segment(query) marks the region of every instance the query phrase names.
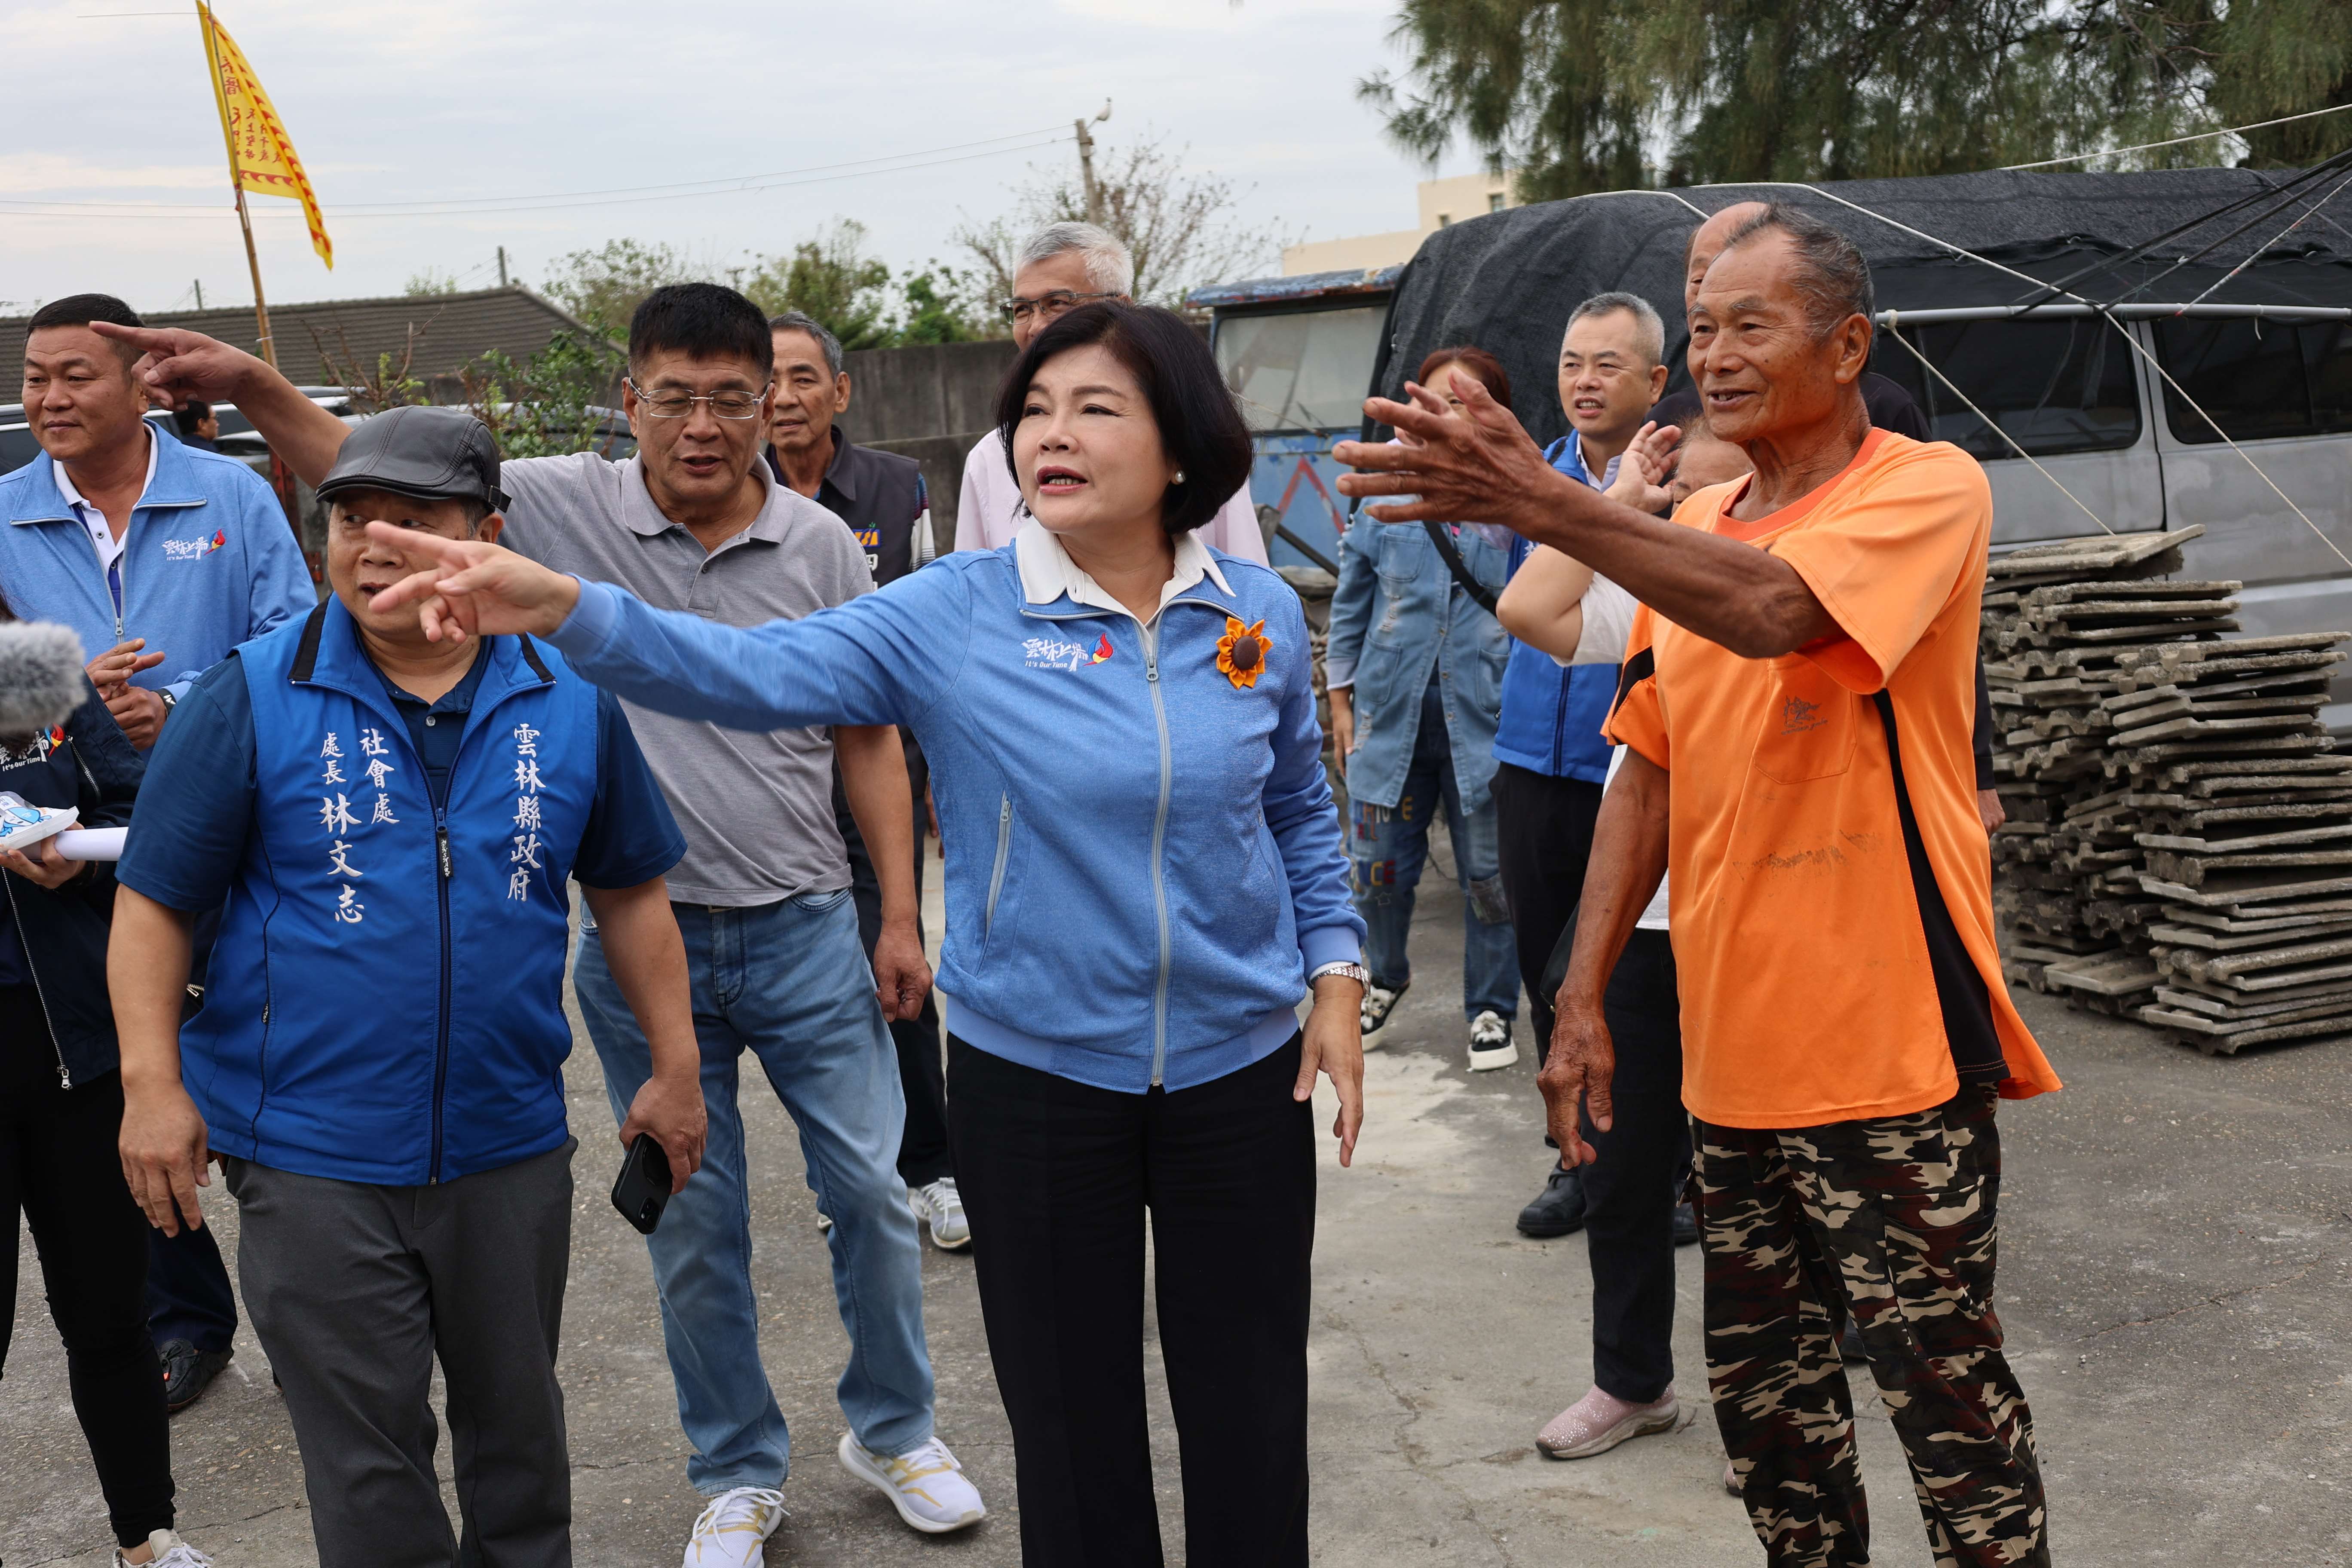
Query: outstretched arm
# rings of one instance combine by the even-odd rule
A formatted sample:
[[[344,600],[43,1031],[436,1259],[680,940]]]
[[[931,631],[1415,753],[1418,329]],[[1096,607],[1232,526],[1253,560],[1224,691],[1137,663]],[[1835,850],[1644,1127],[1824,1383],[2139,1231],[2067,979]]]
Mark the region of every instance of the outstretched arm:
[[[496,545],[448,539],[372,521],[370,535],[423,568],[376,596],[379,608],[415,603],[429,637],[459,640],[469,635],[525,634],[554,645],[586,679],[648,709],[749,731],[822,724],[873,725],[910,721],[929,708],[960,665],[969,612],[961,575],[946,572],[914,574],[886,594],[870,594],[809,616],[745,627],[712,623],[692,614],[656,609],[609,584],[585,584]]]
[[[1366,509],[1381,521],[1474,521],[1501,523],[1536,543],[1548,544],[1621,584],[1666,619],[1747,658],[1774,658],[1836,634],[1839,626],[1792,565],[1750,545],[1680,526],[1608,499],[1551,467],[1512,415],[1470,377],[1456,377],[1455,387],[1465,405],[1459,413],[1426,389],[1408,383],[1409,404],[1368,398],[1366,414],[1412,439],[1393,443],[1342,442],[1333,449],[1335,458],[1359,470],[1339,479],[1341,492],[1351,496],[1411,498]]]
[[[132,372],[154,401],[176,409],[191,400],[232,402],[292,470],[313,488],[329,473],[349,429],[339,417],[312,403],[283,374],[261,359],[200,333],[182,329],[129,328],[108,322],[92,322],[90,330],[143,351]]]

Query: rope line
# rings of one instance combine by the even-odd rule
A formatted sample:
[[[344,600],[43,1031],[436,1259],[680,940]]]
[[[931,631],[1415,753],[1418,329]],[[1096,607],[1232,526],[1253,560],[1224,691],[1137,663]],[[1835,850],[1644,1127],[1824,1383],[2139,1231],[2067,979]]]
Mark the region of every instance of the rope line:
[[[2232,280],[2257,258],[2279,244],[2311,217],[2318,215],[2321,208],[2352,184],[2352,175],[2347,175],[2347,179],[2341,182],[2315,205],[2310,207],[2272,239],[2250,254],[2228,273],[2190,301],[2191,305],[2200,303],[2221,288]]]
[[[2091,309],[2116,330],[2132,350],[2154,370],[2159,378],[2238,456],[2347,569],[2352,569],[2352,559],[2274,481],[2250,453],[2246,452],[2180,384],[2105,304],[2063,289],[2066,297]],[[1769,182],[1771,185],[1805,190],[1963,258],[2042,289],[2042,281],[1937,237],[1921,231],[1819,187],[1800,182]]]
[[[1916,357],[1921,365],[1957,397],[1989,427],[2071,500],[2105,532],[2112,536],[2117,531],[2062,482],[1973,401],[1915,345],[1903,336],[1899,329],[1899,312],[1890,311],[1889,335]]]
[[[1994,172],[2020,172],[2045,168],[2113,155],[2153,150],[2225,136],[2240,134],[2245,132],[2315,118],[2352,109],[2352,102],[2241,126],[2209,132],[2162,141],[2001,167]]]

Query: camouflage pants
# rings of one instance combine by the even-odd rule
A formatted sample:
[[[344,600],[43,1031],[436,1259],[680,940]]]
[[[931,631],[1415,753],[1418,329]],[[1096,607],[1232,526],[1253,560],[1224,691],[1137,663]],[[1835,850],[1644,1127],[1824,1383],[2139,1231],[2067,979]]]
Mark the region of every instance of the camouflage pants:
[[[1836,1341],[1849,1302],[1905,1451],[1937,1567],[2050,1563],[2030,1412],[2007,1361],[1993,1301],[2000,1160],[1990,1086],[1966,1086],[1945,1105],[1908,1116],[1770,1131],[1694,1123],[1705,1267],[1705,1337],[1714,1408],[1748,1513],[1771,1564],[1801,1568],[1846,1568],[1869,1563],[1869,1521],[1854,1441],[1852,1402]]]

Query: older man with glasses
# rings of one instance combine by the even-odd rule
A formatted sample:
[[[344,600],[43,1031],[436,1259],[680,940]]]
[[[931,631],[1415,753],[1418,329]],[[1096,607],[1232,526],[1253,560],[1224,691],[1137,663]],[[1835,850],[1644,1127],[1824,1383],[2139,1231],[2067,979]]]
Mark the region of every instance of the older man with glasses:
[[[1077,306],[1106,300],[1129,300],[1135,269],[1129,249],[1109,232],[1093,224],[1071,221],[1051,224],[1032,236],[1020,247],[1011,300],[1004,308],[1017,350],[1024,350],[1044,327]],[[960,551],[997,549],[1010,543],[1027,515],[1010,472],[999,433],[991,429],[968,453],[961,488],[953,548]],[[1265,541],[1246,481],[1198,533],[1213,549],[1263,564],[1268,563]]]

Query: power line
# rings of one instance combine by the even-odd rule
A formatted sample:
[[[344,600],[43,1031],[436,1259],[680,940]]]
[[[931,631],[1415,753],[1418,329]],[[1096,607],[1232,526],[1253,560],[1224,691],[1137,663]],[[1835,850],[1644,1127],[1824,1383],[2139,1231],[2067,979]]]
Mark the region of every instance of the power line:
[[[2179,145],[2193,142],[2239,134],[2248,132],[2340,112],[2352,108],[2352,102],[2253,123],[2132,146],[2106,149],[2032,163],[2003,166],[1993,172],[2022,172],[2121,154]]]
[[[557,193],[504,197],[453,198],[442,204],[383,203],[325,208],[325,216],[335,221],[441,216],[489,216],[749,194],[804,184],[887,174],[1040,149],[1070,139],[1067,131],[1033,131],[917,152],[668,186],[622,187],[604,192]],[[72,202],[0,198],[0,206],[19,216],[129,216],[166,219],[217,216],[220,204]],[[1000,147],[992,143],[1023,137],[1041,138]]]

